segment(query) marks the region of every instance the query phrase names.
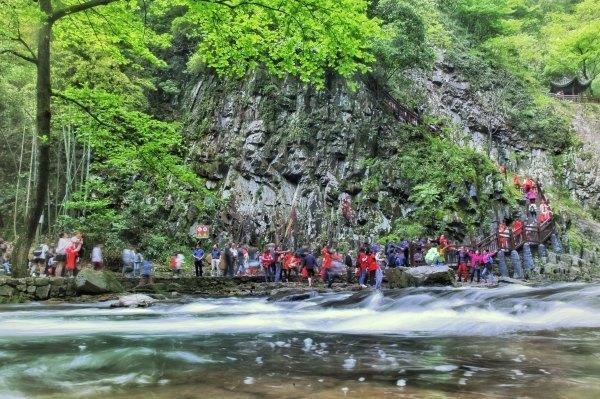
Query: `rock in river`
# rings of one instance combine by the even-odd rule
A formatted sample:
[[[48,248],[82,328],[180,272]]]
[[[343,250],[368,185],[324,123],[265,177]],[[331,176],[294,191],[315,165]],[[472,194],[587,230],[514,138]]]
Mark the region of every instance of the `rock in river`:
[[[443,265],[439,266],[423,266],[407,268],[395,268],[386,271],[386,277],[390,288],[399,288],[423,286],[454,285],[454,272],[450,267]]]
[[[300,301],[312,298],[316,295],[316,291],[311,290],[293,289],[284,289],[280,290],[274,290],[271,295],[267,300],[275,302],[291,302]]]
[[[141,294],[133,294],[131,295],[127,295],[119,298],[117,302],[111,305],[111,307],[148,307],[157,302],[157,300],[147,295]]]

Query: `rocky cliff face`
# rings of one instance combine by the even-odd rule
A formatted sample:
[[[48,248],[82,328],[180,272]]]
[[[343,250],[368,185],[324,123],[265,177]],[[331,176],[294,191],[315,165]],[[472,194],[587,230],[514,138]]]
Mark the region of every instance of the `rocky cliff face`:
[[[390,144],[399,141],[395,133],[401,124],[363,83],[353,92],[342,82],[331,79],[325,91],[318,92],[291,79],[277,80],[258,73],[240,82],[223,81],[209,75],[200,78],[188,95],[189,112],[188,137],[191,143],[190,158],[198,174],[206,179],[208,188],[217,189],[226,204],[216,226],[221,237],[258,244],[267,241],[312,243],[318,245],[329,239],[355,241],[390,233],[394,219],[409,214],[416,205],[407,200],[412,187],[400,179],[391,179],[371,188],[371,159],[385,159],[393,154]],[[494,99],[474,89],[452,63],[440,57],[432,73],[413,77],[426,94],[427,102],[420,109],[428,114],[443,117],[460,127],[452,139],[458,145],[472,148],[489,155],[492,160],[509,164],[509,168],[532,176],[550,186],[556,182],[555,166],[551,151],[516,133],[503,112],[493,112]],[[581,160],[575,152],[566,177],[580,198],[598,207],[597,161]],[[510,217],[509,208],[501,207],[494,217]],[[411,146],[410,141],[400,145]]]
[[[362,86],[352,93],[340,82],[331,82],[327,90],[319,93],[294,81],[277,81],[258,76],[246,81],[226,84],[211,77],[200,80],[192,91],[190,137],[195,143],[192,153],[198,174],[206,178],[209,188],[218,188],[227,205],[220,219],[220,229],[236,240],[256,243],[266,240],[294,239],[305,242],[335,238],[359,239],[363,235],[375,236],[390,230],[390,214],[383,210],[379,200],[394,196],[391,192],[382,191],[359,205],[351,204],[353,215],[346,218],[342,211],[345,197],[352,202],[363,190],[363,181],[369,177],[368,167],[363,162],[366,158],[386,156],[386,140],[390,139],[391,127],[399,123],[375,103],[367,90]]]

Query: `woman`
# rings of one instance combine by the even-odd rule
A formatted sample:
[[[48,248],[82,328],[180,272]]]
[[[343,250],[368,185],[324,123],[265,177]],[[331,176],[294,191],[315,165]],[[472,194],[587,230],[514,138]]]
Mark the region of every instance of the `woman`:
[[[367,256],[367,268],[369,279],[369,285],[370,285],[374,287],[376,284],[376,274],[380,267],[375,254],[371,253]]]
[[[272,267],[274,260],[271,251],[266,247],[259,257],[259,261],[264,270],[265,276],[265,282],[274,281],[274,276],[272,272]]]
[[[65,265],[66,259],[66,253],[65,251],[68,246],[71,245],[71,240],[66,233],[61,233],[58,242],[56,246],[56,250],[55,261],[56,263],[54,276],[58,277],[62,277],[63,269]]]
[[[365,282],[367,274],[368,264],[368,256],[371,250],[367,249],[359,251],[358,260],[358,270],[359,275],[358,282],[359,286],[366,288]]]
[[[470,268],[470,282],[472,283],[475,276],[476,274],[477,276],[477,284],[478,282],[479,284],[481,275],[480,274],[480,270],[482,262],[482,257],[479,250],[474,251],[476,252],[470,254],[470,261],[471,259]]]

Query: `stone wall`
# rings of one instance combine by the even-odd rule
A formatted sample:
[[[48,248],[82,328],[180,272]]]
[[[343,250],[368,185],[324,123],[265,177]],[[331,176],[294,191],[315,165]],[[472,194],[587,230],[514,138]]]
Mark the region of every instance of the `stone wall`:
[[[31,277],[18,279],[14,278],[2,277],[0,280],[0,303],[5,302],[20,302],[28,300],[46,300],[52,298],[66,298],[76,295],[74,279],[58,278],[37,278]]]
[[[543,272],[549,276],[564,277],[568,280],[587,281],[600,278],[600,254],[595,251],[584,249],[581,253],[577,254],[559,254],[549,251],[547,259],[542,258]]]

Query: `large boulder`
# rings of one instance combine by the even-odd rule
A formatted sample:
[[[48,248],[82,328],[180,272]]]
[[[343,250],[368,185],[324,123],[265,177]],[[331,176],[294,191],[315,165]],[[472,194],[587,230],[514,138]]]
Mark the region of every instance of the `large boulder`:
[[[424,286],[445,286],[454,284],[454,271],[448,266],[443,265],[441,266],[424,266],[405,268],[406,267],[390,269],[386,271],[386,277],[390,288],[400,288]]]
[[[113,272],[107,271],[95,271],[91,269],[82,269],[75,279],[76,291],[79,294],[97,295],[98,294],[122,292],[123,288],[118,279]]]

